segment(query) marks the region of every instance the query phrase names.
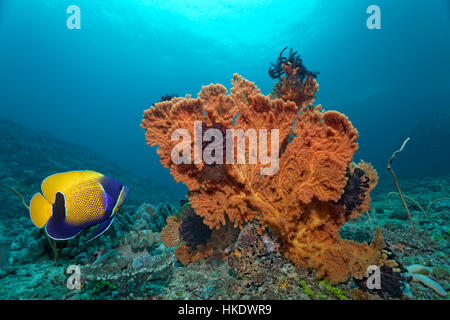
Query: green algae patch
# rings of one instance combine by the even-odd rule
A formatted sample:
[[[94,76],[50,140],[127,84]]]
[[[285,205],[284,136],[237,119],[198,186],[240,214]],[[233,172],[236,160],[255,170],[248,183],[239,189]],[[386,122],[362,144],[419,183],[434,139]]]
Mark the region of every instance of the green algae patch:
[[[319,283],[320,286],[325,288],[337,298],[337,299],[342,300],[346,300],[348,299],[346,295],[342,290],[338,288],[333,286],[328,280],[321,280]]]

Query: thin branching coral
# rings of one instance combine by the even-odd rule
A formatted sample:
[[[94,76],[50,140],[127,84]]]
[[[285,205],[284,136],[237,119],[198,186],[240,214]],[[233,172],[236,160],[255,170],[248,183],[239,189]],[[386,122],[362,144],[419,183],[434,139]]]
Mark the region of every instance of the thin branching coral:
[[[203,218],[203,223],[213,229],[218,229],[229,221],[236,227],[256,219],[265,227],[277,232],[282,240],[285,255],[298,265],[315,269],[319,278],[327,278],[333,283],[344,281],[351,275],[357,278],[367,276],[367,267],[380,261],[382,239],[379,228],[371,245],[363,244],[341,239],[338,230],[350,219],[367,210],[370,205],[369,193],[377,183],[376,171],[367,162],[356,165],[350,162],[358,147],[357,141],[358,133],[346,116],[336,111],[325,111],[319,106],[312,105],[314,98],[309,94],[307,104],[305,98],[297,99],[263,95],[255,84],[236,74],[233,78],[230,93],[221,85],[212,84],[202,88],[196,99],[189,96],[159,103],[145,112],[142,126],[146,131],[147,143],[153,146],[159,145],[157,151],[163,165],[168,168],[176,181],[185,183],[189,190],[189,200],[196,214]],[[232,164],[217,164],[212,167],[202,163],[195,163],[193,153],[187,155],[191,162],[176,165],[171,159],[171,152],[180,141],[170,139],[177,128],[186,130],[194,137],[196,133],[194,125],[196,121],[209,127],[215,126],[242,131],[265,129],[270,133],[273,128],[278,130],[278,149],[272,150],[273,140],[267,141],[267,149],[279,154],[279,166],[274,174],[260,174],[269,165],[262,160],[255,164],[235,160]],[[347,172],[355,172],[356,166],[361,179],[367,182],[361,204],[346,212],[346,206],[339,203],[348,181]],[[280,93],[285,89],[296,90],[296,97],[305,96],[298,90],[304,90],[281,80],[278,84]],[[250,143],[245,143],[245,159],[249,159],[253,151]],[[181,255],[187,252],[188,247],[184,244],[178,251]],[[194,139],[189,142],[190,150],[195,150]],[[219,175],[221,179],[211,179],[211,175]]]
[[[397,189],[403,204],[407,213],[411,228],[414,229],[414,225],[411,214],[405,199],[402,192],[396,176],[391,166],[393,161],[398,154],[402,152],[407,143],[410,139],[411,138],[407,138],[403,143],[400,149],[395,151],[390,158],[388,162],[387,168],[393,177],[394,183]]]

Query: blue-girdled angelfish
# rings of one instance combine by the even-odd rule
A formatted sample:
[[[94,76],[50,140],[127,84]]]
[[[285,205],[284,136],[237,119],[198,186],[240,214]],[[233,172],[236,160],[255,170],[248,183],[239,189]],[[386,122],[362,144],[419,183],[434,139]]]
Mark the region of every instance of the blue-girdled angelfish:
[[[90,241],[104,233],[112,223],[115,215],[123,202],[128,192],[128,187],[122,185],[114,179],[93,171],[70,171],[49,176],[41,184],[42,193],[37,193],[30,201],[30,214],[32,222],[39,228],[44,227],[49,237],[56,240],[66,240],[75,237],[85,229],[92,226],[98,225],[98,229]]]

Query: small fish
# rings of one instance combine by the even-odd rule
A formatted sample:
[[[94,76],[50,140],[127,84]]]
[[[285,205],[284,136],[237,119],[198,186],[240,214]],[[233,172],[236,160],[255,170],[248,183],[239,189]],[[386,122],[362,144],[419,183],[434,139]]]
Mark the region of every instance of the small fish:
[[[30,217],[35,226],[41,228],[45,226],[45,230],[49,237],[55,240],[67,240],[75,237],[85,229],[92,226],[99,226],[94,235],[89,241],[93,240],[105,232],[113,222],[114,217],[124,200],[128,192],[128,187],[122,185],[114,179],[93,171],[70,171],[49,176],[41,184],[42,193],[37,193],[30,201]]]

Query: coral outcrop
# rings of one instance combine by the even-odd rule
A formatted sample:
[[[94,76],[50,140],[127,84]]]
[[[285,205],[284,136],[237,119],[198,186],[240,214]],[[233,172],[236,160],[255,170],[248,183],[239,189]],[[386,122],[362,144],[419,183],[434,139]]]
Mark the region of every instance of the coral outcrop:
[[[174,248],[175,255],[181,263],[186,264],[197,261],[203,258],[208,258],[213,257],[221,259],[225,258],[227,252],[229,254],[230,247],[236,239],[239,229],[235,228],[232,224],[228,223],[220,228],[212,230],[207,227],[200,216],[196,215],[190,204],[186,203],[179,211],[176,215],[171,216],[167,218],[167,224],[161,233],[161,237],[162,241],[166,247]]]
[[[143,203],[137,210],[136,214],[134,215],[135,225],[134,229],[150,228],[154,232],[159,232],[163,229],[166,224],[166,219],[177,211],[174,206],[167,202],[162,202],[155,206],[151,204],[147,203]]]
[[[196,98],[188,96],[158,103],[145,111],[142,126],[146,131],[146,138],[149,145],[158,147],[157,152],[163,165],[168,168],[176,181],[185,183],[189,190],[189,201],[195,211],[211,229],[218,229],[229,221],[236,227],[257,219],[264,228],[268,227],[279,235],[282,240],[285,255],[297,265],[315,269],[318,277],[329,279],[331,283],[345,281],[351,274],[356,278],[365,277],[367,266],[379,263],[382,246],[382,238],[379,229],[371,245],[340,239],[339,229],[349,220],[370,209],[369,193],[377,183],[376,171],[367,163],[353,164],[352,158],[358,147],[357,141],[358,133],[346,116],[336,111],[324,111],[321,106],[312,104],[318,87],[312,75],[299,76],[300,65],[294,67],[289,61],[283,65],[284,74],[274,88],[274,95],[264,96],[255,84],[235,73],[229,95],[225,87],[219,84],[204,86]],[[171,138],[176,129],[183,129],[193,137],[199,134],[195,129],[194,122],[200,122],[203,126],[247,131],[264,129],[268,132],[277,128],[279,141],[278,149],[272,137],[267,143],[267,149],[279,154],[278,170],[269,171],[267,162],[261,161],[253,165],[247,160],[255,151],[250,143],[245,144],[245,161],[239,161],[235,151],[233,164],[207,164],[195,161],[194,152],[182,155],[189,161],[175,165],[170,155],[180,140]],[[343,201],[349,183],[353,183],[352,201]],[[195,138],[187,143],[190,148],[182,150],[195,150]],[[187,245],[183,244],[177,251],[187,252]],[[201,151],[206,151],[203,144]]]

